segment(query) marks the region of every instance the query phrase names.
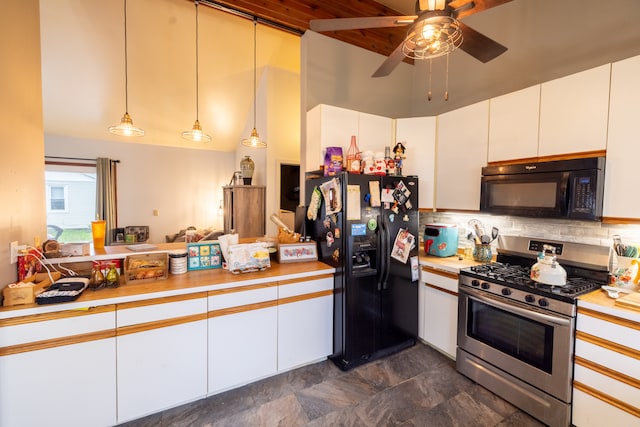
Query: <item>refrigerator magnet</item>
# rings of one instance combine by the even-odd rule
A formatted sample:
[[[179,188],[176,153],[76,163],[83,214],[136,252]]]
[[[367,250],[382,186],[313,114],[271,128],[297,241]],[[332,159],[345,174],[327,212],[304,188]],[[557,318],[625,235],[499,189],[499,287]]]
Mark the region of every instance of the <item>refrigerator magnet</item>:
[[[331,247],[335,240],[332,232],[327,232],[326,236],[327,246],[330,247]]]
[[[370,218],[367,223],[367,228],[371,231],[375,231],[377,227],[377,220],[374,218]]]
[[[340,229],[336,227],[334,230],[334,237],[336,238],[340,238],[341,232],[341,230]]]

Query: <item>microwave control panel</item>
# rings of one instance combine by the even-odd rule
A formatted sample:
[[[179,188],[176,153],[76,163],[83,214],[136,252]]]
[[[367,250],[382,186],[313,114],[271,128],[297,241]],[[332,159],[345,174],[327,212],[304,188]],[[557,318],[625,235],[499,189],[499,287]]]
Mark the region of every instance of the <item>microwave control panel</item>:
[[[590,176],[576,176],[573,183],[575,189],[574,193],[573,208],[574,211],[591,212],[593,209],[594,200],[595,196],[592,184],[594,177]]]

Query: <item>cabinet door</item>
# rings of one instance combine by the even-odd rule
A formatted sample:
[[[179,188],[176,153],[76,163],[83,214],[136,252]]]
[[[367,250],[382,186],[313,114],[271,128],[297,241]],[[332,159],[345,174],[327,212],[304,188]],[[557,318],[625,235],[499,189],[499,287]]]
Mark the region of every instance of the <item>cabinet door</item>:
[[[442,114],[437,119],[438,124],[436,184],[436,209],[467,210],[478,211],[480,206],[480,192],[481,168],[487,164],[488,122],[489,101],[485,101]]]
[[[418,203],[420,209],[432,209],[434,205],[435,179],[435,154],[436,132],[436,117],[420,117],[418,118],[405,118],[396,120],[396,141],[405,142],[406,152],[406,158],[403,162],[403,175],[407,176],[412,175],[418,176],[420,180]]]
[[[116,425],[116,368],[115,311],[113,305],[84,311],[77,310],[0,320],[0,426],[73,426]]]
[[[640,99],[640,86],[637,79],[640,74],[640,55],[612,64],[612,70],[608,140],[607,148],[603,215],[607,217],[628,218],[640,218],[640,197],[630,196],[629,177],[634,175],[640,156],[640,146],[637,142],[638,127],[637,106]]]
[[[352,134],[358,136],[359,122],[359,112],[328,105],[320,104],[313,108],[307,112],[306,153],[303,166],[305,171],[318,170],[323,163],[324,159],[324,154],[326,147],[333,146],[342,147],[344,151],[349,146]]]
[[[364,152],[368,150],[374,152],[380,152],[384,153],[385,147],[393,147],[393,120],[387,117],[363,113],[359,113],[359,120],[358,137],[357,141],[359,149]],[[342,146],[346,150],[348,143]]]
[[[118,422],[130,420],[206,396],[207,348],[207,301],[205,293],[199,293],[123,304],[118,304],[117,356]]]
[[[490,99],[489,141],[488,150],[488,161],[493,162],[536,157],[538,153],[538,137],[540,102],[540,84],[525,89]]]
[[[288,280],[280,282],[278,293],[278,372],[284,371],[326,358],[332,353],[333,339],[333,296],[334,280],[333,275],[325,275],[318,278]]]
[[[551,81],[542,84],[541,89],[539,155],[542,156],[602,150],[606,149],[609,99],[610,71],[612,65],[608,64],[599,67]]]
[[[265,235],[265,200],[266,186],[233,185],[223,187],[224,193],[224,203],[225,207],[224,228],[225,233],[229,233],[233,232],[238,233],[239,237],[261,237]]]
[[[208,393],[212,394],[251,382],[275,374],[277,370],[277,282],[261,285],[251,285],[235,288],[209,292],[208,349]]]
[[[455,274],[422,267],[421,279],[424,284],[424,324],[423,328],[424,334],[423,340],[455,360],[457,339],[458,285],[458,276]]]

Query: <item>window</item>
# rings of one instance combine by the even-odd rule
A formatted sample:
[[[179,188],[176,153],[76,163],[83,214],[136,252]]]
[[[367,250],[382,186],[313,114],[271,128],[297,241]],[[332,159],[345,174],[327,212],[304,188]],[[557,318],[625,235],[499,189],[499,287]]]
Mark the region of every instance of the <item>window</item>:
[[[48,205],[49,211],[54,212],[66,212],[68,203],[68,185],[52,185],[50,184],[47,186],[48,190],[47,197],[48,195]]]
[[[57,240],[61,242],[72,242],[91,241],[91,221],[95,218],[96,196],[96,169],[94,165],[87,165],[59,164],[45,163],[45,177],[47,212],[47,238]]]

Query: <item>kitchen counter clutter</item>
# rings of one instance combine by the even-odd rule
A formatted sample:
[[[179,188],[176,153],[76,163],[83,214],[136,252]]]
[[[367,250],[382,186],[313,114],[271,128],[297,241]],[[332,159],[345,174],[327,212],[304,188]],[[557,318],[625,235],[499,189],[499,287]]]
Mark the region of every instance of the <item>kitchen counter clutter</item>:
[[[285,264],[272,263],[271,268],[257,272],[234,274],[222,269],[191,271],[161,280],[122,284],[118,287],[86,291],[74,302],[45,305],[29,304],[0,308],[0,425],[55,425],[78,426],[115,425],[240,386],[269,376],[324,359],[332,353],[333,331],[333,268],[320,261]],[[51,396],[64,396],[65,405]]]

